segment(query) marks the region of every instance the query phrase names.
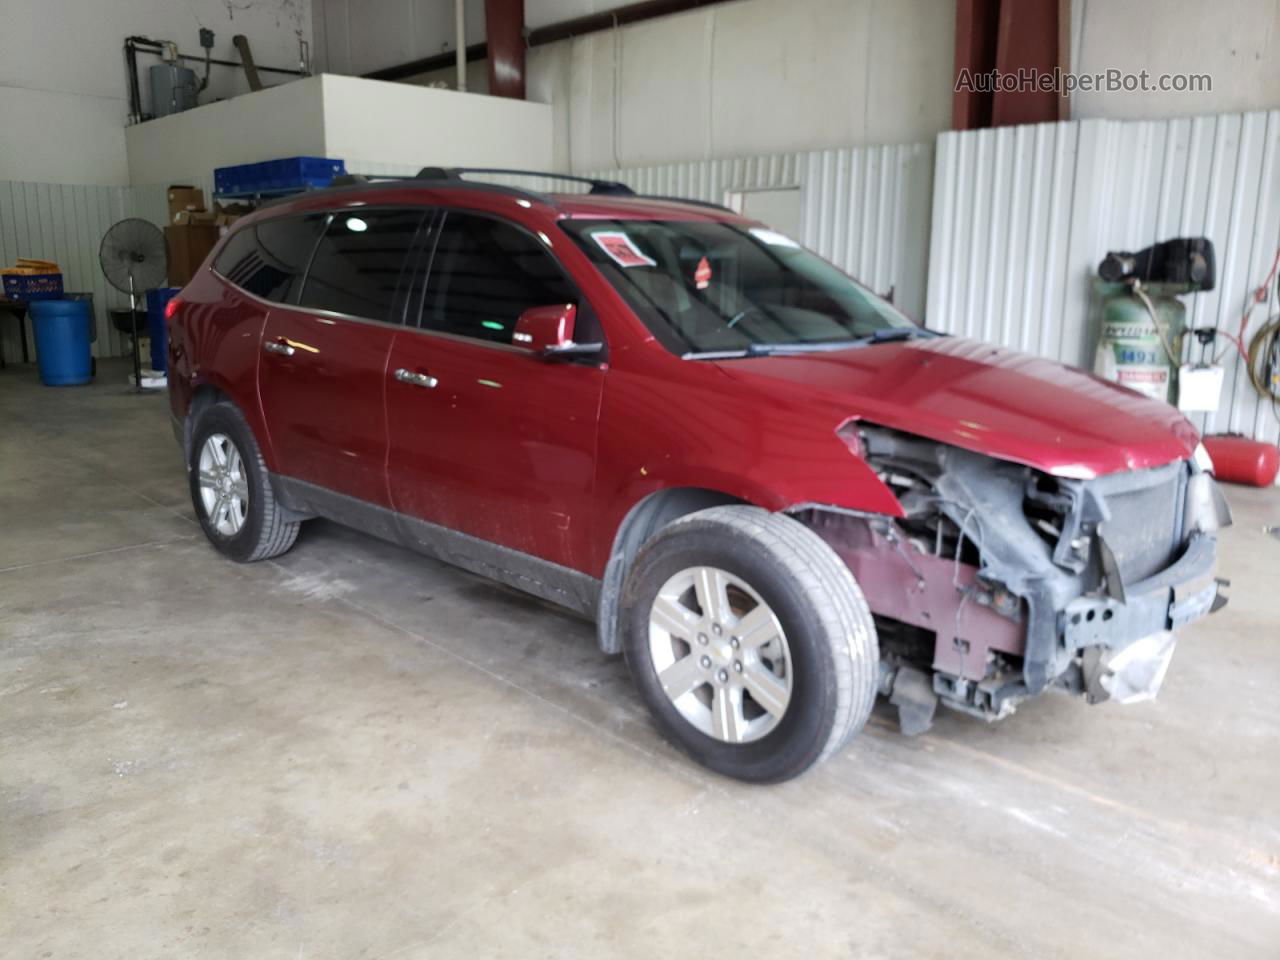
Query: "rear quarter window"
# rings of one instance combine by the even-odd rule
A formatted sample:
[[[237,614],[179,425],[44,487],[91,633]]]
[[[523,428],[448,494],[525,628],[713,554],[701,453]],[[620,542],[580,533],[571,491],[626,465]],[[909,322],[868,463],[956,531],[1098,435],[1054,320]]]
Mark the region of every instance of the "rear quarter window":
[[[350,316],[386,321],[392,320],[392,310],[415,237],[425,215],[423,208],[375,210],[355,209],[335,212],[313,256],[298,303],[300,307],[324,310]]]
[[[290,303],[295,300],[301,285],[302,277],[325,222],[325,216],[320,214],[301,217],[285,217],[248,224],[233,233],[215,259],[214,269],[232,283],[250,293],[267,300]]]

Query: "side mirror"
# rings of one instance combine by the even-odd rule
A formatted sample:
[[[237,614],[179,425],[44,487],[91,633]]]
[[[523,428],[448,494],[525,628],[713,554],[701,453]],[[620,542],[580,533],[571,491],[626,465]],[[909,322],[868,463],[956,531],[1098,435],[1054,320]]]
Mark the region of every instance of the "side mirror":
[[[573,340],[577,309],[576,304],[556,304],[526,309],[518,318],[512,336],[512,343],[546,357],[583,355],[600,352],[602,344],[577,344]]]
[[[529,308],[518,317],[512,337],[513,344],[540,353],[550,348],[562,347],[573,342],[577,306],[573,304],[556,304]]]

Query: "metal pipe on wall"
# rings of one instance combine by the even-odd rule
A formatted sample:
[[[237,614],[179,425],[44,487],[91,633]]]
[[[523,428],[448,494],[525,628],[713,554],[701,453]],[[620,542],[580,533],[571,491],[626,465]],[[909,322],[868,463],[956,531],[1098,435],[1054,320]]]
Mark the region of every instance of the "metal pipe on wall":
[[[467,58],[465,28],[465,0],[455,0],[455,53],[456,89],[460,92],[467,91],[466,74],[466,66]]]

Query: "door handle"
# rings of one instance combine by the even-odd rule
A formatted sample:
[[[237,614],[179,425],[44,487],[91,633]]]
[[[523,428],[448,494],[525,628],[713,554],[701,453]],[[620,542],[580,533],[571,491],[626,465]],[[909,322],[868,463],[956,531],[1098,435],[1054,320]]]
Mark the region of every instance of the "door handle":
[[[276,341],[267,341],[263,343],[263,349],[269,352],[285,356],[293,356],[295,352],[295,348],[286,342]]]
[[[427,374],[414,372],[408,370],[404,368],[395,369],[393,376],[398,381],[412,385],[427,388],[433,388],[437,386],[438,379]]]

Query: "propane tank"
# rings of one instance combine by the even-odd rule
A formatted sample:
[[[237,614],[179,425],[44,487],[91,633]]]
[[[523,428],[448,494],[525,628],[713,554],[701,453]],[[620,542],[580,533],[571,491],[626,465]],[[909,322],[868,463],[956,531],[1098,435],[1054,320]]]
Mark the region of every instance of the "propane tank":
[[[1216,435],[1203,437],[1204,447],[1212,460],[1217,478],[1229,482],[1264,487],[1274,483],[1280,468],[1280,453],[1275,446],[1240,436]]]
[[[1176,372],[1179,362],[1181,339],[1186,324],[1186,309],[1176,294],[1187,290],[1183,285],[1152,283],[1139,286],[1133,282],[1110,282],[1096,280],[1095,289],[1101,301],[1101,326],[1094,367],[1096,374],[1153,398],[1172,403],[1176,395]]]

